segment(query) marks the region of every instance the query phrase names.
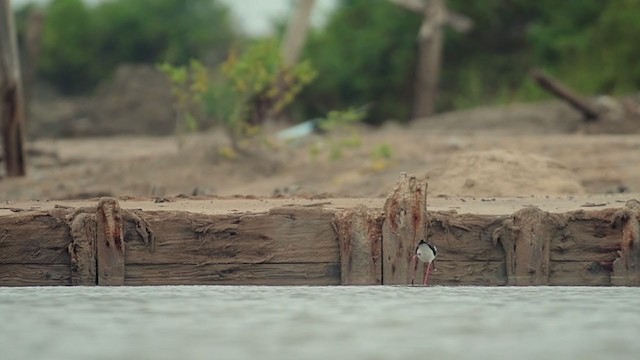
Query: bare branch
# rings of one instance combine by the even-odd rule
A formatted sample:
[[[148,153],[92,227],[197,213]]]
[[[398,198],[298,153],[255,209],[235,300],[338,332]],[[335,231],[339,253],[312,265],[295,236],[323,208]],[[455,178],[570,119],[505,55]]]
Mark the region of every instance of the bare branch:
[[[474,24],[473,20],[461,14],[449,11],[447,14],[447,18],[446,20],[448,25],[453,29],[458,32],[463,33],[467,32],[473,28]]]
[[[420,0],[389,0],[391,3],[395,4],[404,8],[415,12],[424,13],[426,6],[424,2]]]

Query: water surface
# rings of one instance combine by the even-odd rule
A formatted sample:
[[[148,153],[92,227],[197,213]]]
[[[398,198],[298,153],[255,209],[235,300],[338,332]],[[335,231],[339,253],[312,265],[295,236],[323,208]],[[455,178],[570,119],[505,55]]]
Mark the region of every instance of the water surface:
[[[307,287],[184,286],[180,287],[99,287],[0,288],[0,359],[350,359],[595,359],[638,359],[640,352],[640,288],[544,287]]]

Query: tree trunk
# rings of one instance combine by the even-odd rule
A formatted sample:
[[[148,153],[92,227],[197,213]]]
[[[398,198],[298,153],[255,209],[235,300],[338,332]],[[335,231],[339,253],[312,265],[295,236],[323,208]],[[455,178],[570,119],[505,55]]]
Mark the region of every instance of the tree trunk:
[[[428,116],[433,114],[435,110],[435,106],[438,94],[438,85],[441,63],[443,40],[443,34],[442,27],[446,21],[447,14],[444,0],[432,0],[428,2],[425,11],[425,21],[420,32],[419,41],[418,67],[416,73],[415,94],[414,103],[413,118],[419,118]]]
[[[27,105],[28,110],[31,101],[32,97],[36,71],[41,48],[41,44],[44,21],[44,12],[38,8],[30,11],[27,22],[27,27],[23,37],[24,43],[24,55],[25,63],[23,69],[23,78],[24,92]]]
[[[10,0],[0,0],[0,120],[2,124],[2,130],[4,157],[7,175],[12,177],[25,175],[25,156],[23,144],[23,126],[25,119],[25,106],[23,97],[15,28]]]
[[[306,40],[309,26],[311,13],[315,2],[315,0],[299,0],[296,8],[289,21],[283,41],[282,48],[283,63],[288,67],[295,65],[298,61]]]

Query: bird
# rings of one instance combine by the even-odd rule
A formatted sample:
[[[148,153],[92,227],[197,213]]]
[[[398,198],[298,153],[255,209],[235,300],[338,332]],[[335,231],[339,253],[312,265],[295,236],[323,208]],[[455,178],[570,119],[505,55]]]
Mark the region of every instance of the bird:
[[[428,279],[431,273],[433,263],[437,255],[437,249],[435,245],[429,243],[424,240],[421,240],[416,247],[415,252],[411,259],[413,263],[413,273],[411,283],[411,285],[414,285],[415,276],[417,271],[418,263],[418,259],[424,263],[424,277],[423,284],[425,287],[428,283]]]

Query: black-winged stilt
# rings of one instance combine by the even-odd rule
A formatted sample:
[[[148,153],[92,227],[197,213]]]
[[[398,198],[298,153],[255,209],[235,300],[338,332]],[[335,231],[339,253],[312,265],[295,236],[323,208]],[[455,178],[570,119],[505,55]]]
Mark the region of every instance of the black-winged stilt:
[[[418,259],[424,263],[424,276],[423,285],[426,286],[431,272],[432,266],[434,260],[437,255],[437,250],[436,246],[426,242],[425,240],[421,240],[416,247],[415,254],[413,255],[411,260],[414,264],[411,284],[414,285],[415,276],[417,271],[418,263]]]

